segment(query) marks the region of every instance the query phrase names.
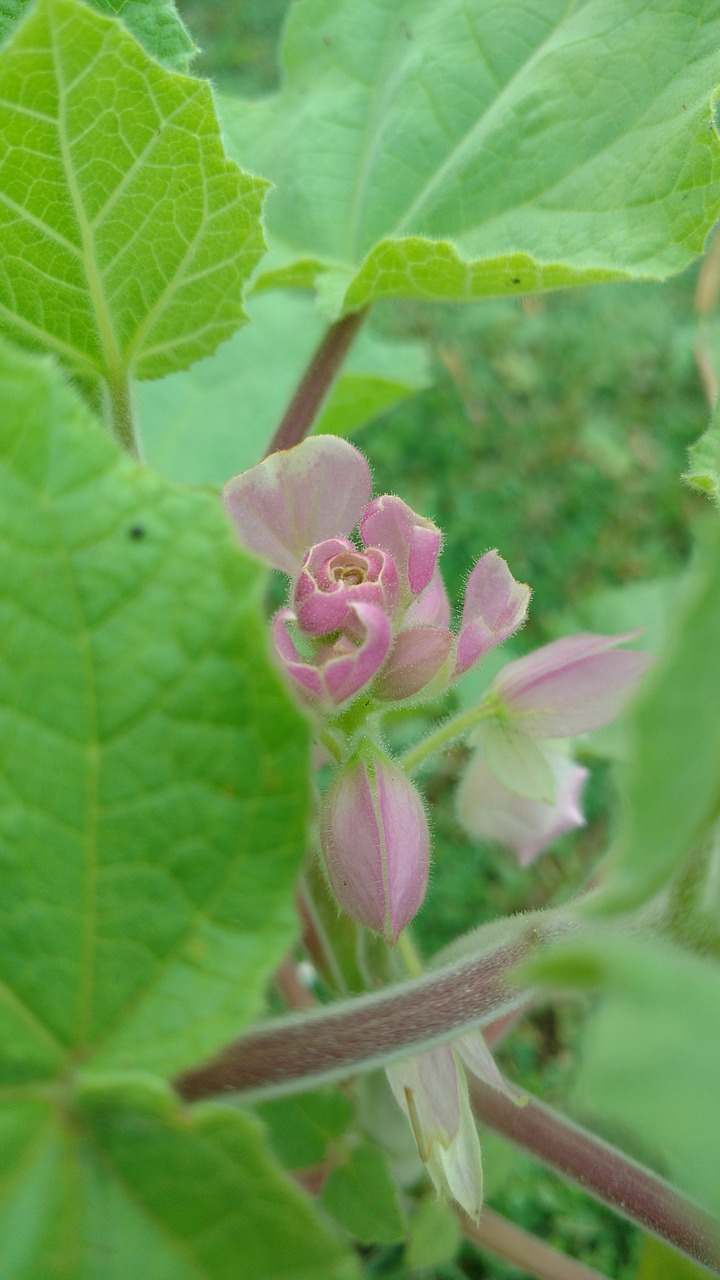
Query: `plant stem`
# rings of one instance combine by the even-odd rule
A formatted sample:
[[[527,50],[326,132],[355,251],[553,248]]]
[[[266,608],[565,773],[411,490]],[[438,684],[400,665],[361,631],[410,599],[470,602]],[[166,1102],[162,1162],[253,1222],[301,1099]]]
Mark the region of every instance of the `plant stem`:
[[[426,760],[429,756],[442,749],[458,738],[462,736],[484,720],[493,717],[498,710],[490,699],[484,701],[477,707],[452,717],[444,722],[436,729],[403,754],[398,761],[401,768],[410,773]]]
[[[138,461],[142,461],[142,452],[134,421],[130,381],[126,373],[123,371],[108,380],[108,389],[112,430],[117,442]]]
[[[276,451],[288,449],[301,442],[308,433],[349,349],[367,314],[367,309],[347,315],[329,327],[309,363],[286,409],[267,450],[268,455]]]
[[[713,1274],[720,1275],[720,1223],[683,1196],[664,1180],[618,1150],[533,1098],[520,1108],[498,1091],[470,1076],[468,1081],[471,1101],[476,1116],[491,1128],[630,1220],[710,1270]]]
[[[538,1280],[604,1280],[600,1273],[567,1256],[487,1207],[483,1207],[478,1225],[459,1212],[457,1216],[464,1235],[482,1248],[496,1254]]]

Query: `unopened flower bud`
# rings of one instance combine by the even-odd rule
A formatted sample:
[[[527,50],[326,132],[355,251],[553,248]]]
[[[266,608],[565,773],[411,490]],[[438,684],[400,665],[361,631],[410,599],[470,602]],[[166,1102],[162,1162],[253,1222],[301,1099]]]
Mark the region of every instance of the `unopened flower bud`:
[[[370,503],[363,513],[360,525],[361,536],[366,546],[372,545],[381,547],[393,556],[399,572],[404,578],[412,595],[419,595],[432,580],[441,546],[442,536],[437,526],[430,520],[417,514],[399,497],[392,495],[381,495]]]
[[[428,626],[417,626],[401,631],[396,637],[390,655],[375,681],[374,690],[376,696],[387,699],[399,700],[411,697],[425,688],[446,662],[452,646],[453,636],[447,628]]]
[[[422,801],[415,787],[405,774],[386,758],[375,754],[356,757],[340,771],[324,797],[321,815],[320,844],[331,886],[341,906],[353,918],[369,928],[383,933],[390,942],[395,943],[401,931],[415,916],[425,898],[429,867],[429,831]]]

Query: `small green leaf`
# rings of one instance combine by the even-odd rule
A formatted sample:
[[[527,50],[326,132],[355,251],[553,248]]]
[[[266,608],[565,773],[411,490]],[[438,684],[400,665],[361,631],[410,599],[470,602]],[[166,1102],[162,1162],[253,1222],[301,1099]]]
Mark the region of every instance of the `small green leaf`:
[[[688,954],[669,943],[603,935],[560,944],[527,967],[532,978],[564,986],[601,988],[601,1005],[589,1018],[575,1094],[576,1105],[591,1122],[611,1123],[614,1133],[626,1134],[711,1212],[720,1213],[720,1111],[717,1104],[720,1073],[720,971],[715,963]]]
[[[301,0],[292,7],[285,30],[283,90],[274,97],[252,102],[224,99],[221,108],[232,152],[242,164],[277,183],[267,210],[270,252],[257,287],[317,284],[321,306],[330,315],[353,311],[384,295],[464,300],[498,294],[520,295],[580,283],[613,279],[664,278],[700,253],[717,213],[720,152],[714,130],[711,98],[717,79],[718,0],[688,0],[681,7],[661,0],[590,0],[578,6],[555,0],[529,8],[523,0],[448,0],[440,7],[429,0]]]
[[[310,299],[302,295],[268,293],[252,299],[247,309],[251,322],[212,356],[187,371],[137,387],[137,403],[143,441],[149,461],[169,477],[183,482],[220,484],[260,461],[325,328]],[[360,333],[323,408],[315,430],[345,435],[429,384],[427,355],[419,343],[385,341],[365,327]]]
[[[587,909],[608,912],[628,910],[653,895],[672,877],[698,845],[708,824],[716,817],[720,800],[720,686],[716,661],[720,648],[720,531],[715,529],[684,609],[677,605],[680,616],[654,670],[650,673],[629,725],[629,761],[625,775],[623,821],[603,885]]]
[[[450,1207],[444,1201],[425,1198],[420,1203],[410,1222],[410,1229],[405,1258],[407,1265],[412,1268],[416,1267],[431,1268],[452,1261],[460,1246],[460,1229],[455,1215]]]
[[[49,361],[0,349],[0,397],[4,412],[0,446],[0,803],[0,984],[1,1072],[11,1079],[30,1079],[56,1071],[58,1061],[76,1053],[107,1063],[174,1072],[216,1049],[257,1014],[267,980],[296,931],[292,889],[305,848],[307,809],[307,728],[268,661],[266,627],[258,608],[264,575],[240,550],[215,494],[182,490],[120,455]]]
[[[306,1198],[276,1167],[265,1150],[258,1124],[234,1109],[209,1104],[189,1111],[180,1106],[169,1088],[156,1080],[133,1078],[86,1082],[72,1111],[72,1121],[49,1101],[17,1100],[0,1106],[1,1163],[0,1222],[3,1243],[2,1280],[163,1280],[258,1280],[327,1280],[357,1280],[357,1267]]]
[[[263,248],[259,217],[265,183],[241,173],[225,156],[208,84],[164,70],[123,27],[76,0],[40,0],[0,51],[0,128],[5,144],[0,219],[4,258],[0,287],[0,319],[10,336],[33,348],[49,348],[77,373],[103,376],[113,385],[127,372],[138,378],[155,378],[212,352],[245,319],[240,293]]]
[[[385,1155],[378,1147],[366,1145],[354,1148],[346,1163],[332,1170],[324,1185],[322,1200],[325,1209],[360,1242],[366,1244],[392,1244],[404,1239],[408,1231],[398,1202],[397,1191],[389,1170]]]
[[[354,1107],[349,1098],[335,1089],[328,1088],[268,1101],[256,1107],[257,1113],[269,1129],[271,1144],[280,1161],[289,1169],[301,1169],[319,1163],[324,1157],[328,1144],[342,1135],[350,1124],[354,1114]]]
[[[98,12],[108,16],[120,18],[148,53],[170,69],[185,72],[196,50],[192,40],[172,0],[86,0]],[[0,43],[4,41],[30,6],[31,0],[4,0],[0,14]]]
[[[716,504],[720,506],[720,415],[716,409],[711,426],[689,449],[688,468],[683,477],[688,484],[711,497]]]

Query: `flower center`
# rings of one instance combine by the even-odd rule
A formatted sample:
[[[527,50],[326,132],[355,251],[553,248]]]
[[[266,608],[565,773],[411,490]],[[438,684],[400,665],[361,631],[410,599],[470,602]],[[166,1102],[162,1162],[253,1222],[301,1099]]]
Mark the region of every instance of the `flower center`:
[[[334,558],[329,567],[333,580],[347,587],[359,585],[367,580],[368,570],[368,563],[364,557],[344,555]]]

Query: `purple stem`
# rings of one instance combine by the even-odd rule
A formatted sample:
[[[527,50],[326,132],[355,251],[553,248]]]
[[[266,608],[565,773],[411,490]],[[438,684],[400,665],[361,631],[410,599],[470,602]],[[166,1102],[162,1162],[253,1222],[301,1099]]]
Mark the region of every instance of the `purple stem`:
[[[367,308],[347,315],[329,327],[309,363],[286,409],[267,450],[267,456],[279,450],[286,450],[300,443],[308,433],[353,341],[367,314]]]
[[[532,1097],[524,1107],[518,1106],[498,1091],[472,1077],[468,1080],[474,1113],[482,1122],[639,1226],[707,1268],[715,1275],[720,1275],[720,1223],[677,1192],[666,1181],[600,1139]]]

